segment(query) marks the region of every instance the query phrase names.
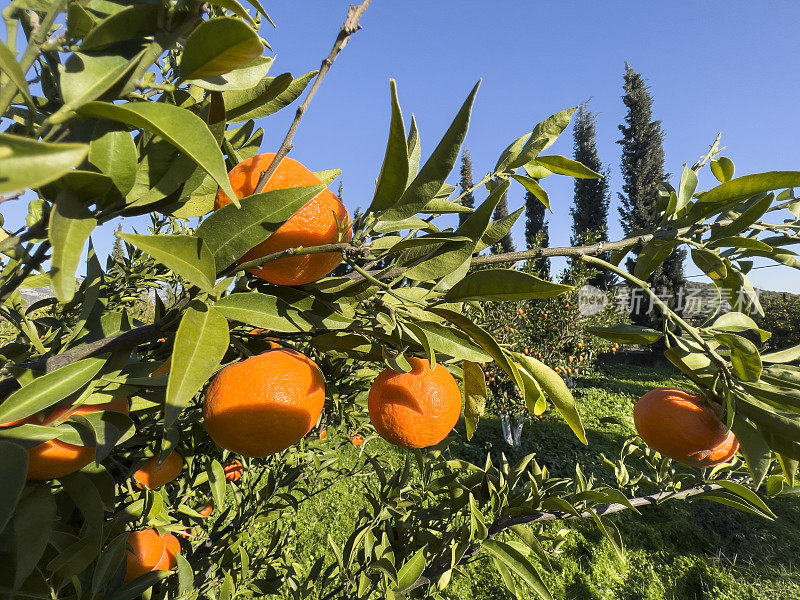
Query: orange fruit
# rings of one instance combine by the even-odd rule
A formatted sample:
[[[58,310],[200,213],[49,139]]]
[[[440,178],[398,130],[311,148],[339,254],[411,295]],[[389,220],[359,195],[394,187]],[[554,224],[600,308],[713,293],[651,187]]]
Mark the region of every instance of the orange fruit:
[[[245,262],[291,248],[320,246],[340,241],[340,225],[346,229],[342,239],[348,242],[352,240],[352,226],[349,213],[339,198],[328,189],[324,189],[286,222],[266,240],[246,253],[238,262]],[[315,282],[333,271],[342,261],[341,253],[330,253],[303,255],[283,258],[250,270],[252,274],[271,283],[282,285],[300,285]],[[231,186],[240,198],[253,195],[262,172],[268,170],[276,155],[268,153],[250,158],[236,165],[229,174]],[[276,190],[319,185],[320,179],[300,163],[290,158],[284,158],[264,188],[264,192]],[[231,199],[220,188],[215,199],[215,210],[231,203]]]
[[[697,467],[708,467],[727,462],[735,455],[739,448],[739,443],[732,431],[728,431],[713,410],[708,406],[703,397],[682,390],[659,388],[650,391],[639,399],[634,409],[634,421],[638,434],[648,446],[662,454],[686,465]]]
[[[198,511],[200,515],[204,518],[208,518],[213,512],[213,506],[212,504],[208,504],[199,511]]]
[[[244,468],[242,464],[239,460],[234,459],[226,462],[223,466],[225,477],[227,481],[236,482],[240,480],[244,472]]]
[[[352,443],[354,446],[359,447],[364,444],[364,439],[362,435],[358,434],[354,434],[350,439]]]
[[[381,437],[395,445],[410,448],[423,448],[439,444],[455,426],[461,414],[462,402],[460,388],[451,373],[439,363],[433,370],[426,359],[408,358],[413,370],[407,373],[399,373],[389,368],[385,369],[375,380],[370,390],[368,403],[371,422]]]
[[[168,534],[162,536],[154,529],[130,532],[127,542],[129,547],[126,551],[126,572],[125,581],[128,582],[150,572],[171,570],[177,563],[176,555],[181,554],[180,544],[175,536]]]
[[[262,457],[281,451],[296,443],[314,427],[320,418],[325,403],[325,381],[319,368],[312,360],[300,353],[290,349],[274,349],[226,367],[215,376],[206,393],[204,408],[205,426],[212,439],[221,447],[245,456]]]
[[[319,434],[319,438],[321,441],[324,440],[327,436],[327,429],[325,429]]]
[[[67,443],[53,439],[28,449],[29,458],[27,480],[36,481],[60,478],[80,470],[95,459],[96,451],[95,447],[81,446]],[[125,414],[129,414],[128,400],[124,397],[111,402],[100,404],[63,407],[56,408],[49,416],[42,421],[43,425],[57,425],[73,416],[80,415],[86,415],[102,411],[119,412]]]
[[[164,461],[160,464],[161,455],[152,456],[133,476],[136,481],[136,485],[140,488],[157,489],[177,478],[183,469],[184,463],[183,457],[177,451],[171,451]]]

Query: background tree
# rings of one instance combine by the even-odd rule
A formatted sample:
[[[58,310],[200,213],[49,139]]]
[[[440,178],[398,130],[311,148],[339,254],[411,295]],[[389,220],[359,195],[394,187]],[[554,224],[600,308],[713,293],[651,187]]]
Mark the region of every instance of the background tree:
[[[575,245],[600,241],[604,242],[608,241],[608,214],[610,199],[608,175],[610,171],[602,165],[598,152],[596,142],[596,128],[597,114],[589,111],[586,102],[580,106],[576,115],[573,130],[573,159],[604,175],[602,179],[592,179],[576,178],[574,185],[574,203],[571,213],[573,219],[571,243]],[[588,280],[590,284],[603,288],[608,288],[614,279],[609,272],[599,272]],[[571,261],[570,270],[577,266]]]
[[[527,191],[525,196],[526,210],[526,220],[525,233],[526,245],[529,250],[535,248],[545,248],[549,247],[549,229],[545,219],[545,206],[531,193]],[[529,268],[539,276],[546,279],[550,279],[550,263],[549,259],[530,259],[528,263]]]
[[[473,193],[468,191],[474,186],[473,177],[473,168],[470,154],[468,150],[464,150],[462,154],[461,167],[461,176],[460,183],[461,193],[464,194],[461,202],[465,207],[474,208],[475,201]],[[470,213],[459,213],[459,225],[463,224],[468,217]]]
[[[510,232],[502,237],[499,242],[498,242],[492,246],[492,252],[498,254],[512,252],[516,252],[516,247]],[[508,217],[508,194],[504,192],[494,212],[494,221],[500,221]]]
[[[663,131],[660,121],[652,121],[652,98],[643,77],[626,62],[623,101],[628,109],[624,125],[620,125],[622,152],[621,169],[624,183],[623,190],[619,195],[622,204],[619,210],[622,228],[626,235],[632,235],[636,232],[656,225],[659,209],[657,205],[659,185],[664,183],[668,178],[664,168]],[[686,251],[676,250],[651,275],[648,282],[658,293],[676,299],[679,290],[684,284],[683,265]],[[634,323],[658,328],[661,318],[652,310],[649,302],[632,302],[631,317]],[[629,272],[633,272],[634,258],[628,258],[627,265]],[[637,248],[633,253],[637,256],[641,249]]]

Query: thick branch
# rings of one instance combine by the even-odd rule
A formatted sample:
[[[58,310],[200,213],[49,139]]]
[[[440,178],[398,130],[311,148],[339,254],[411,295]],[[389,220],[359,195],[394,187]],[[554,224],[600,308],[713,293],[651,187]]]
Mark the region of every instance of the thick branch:
[[[303,103],[298,108],[294,119],[271,165],[260,177],[254,193],[261,193],[284,157],[290,152],[293,147],[292,141],[307,110],[316,93],[340,52],[345,48],[349,41],[351,35],[360,29],[359,21],[370,4],[372,0],[365,0],[360,6],[350,5],[348,16],[338,35],[331,51],[327,58],[322,63],[320,69]]]
[[[493,539],[512,526],[532,523],[579,518],[591,518],[593,513],[602,516],[619,512],[629,509],[629,505],[618,503],[597,505],[590,511],[584,511],[577,516],[569,513],[555,512],[536,512],[526,515],[522,515],[497,521],[490,526],[488,539]],[[629,503],[635,507],[655,505],[667,500],[674,500],[687,499],[722,487],[716,484],[708,484],[703,486],[688,489],[678,492],[661,492],[631,499]],[[420,578],[402,592],[407,593],[414,589],[436,582],[451,566],[449,554],[447,558],[428,567]],[[462,563],[475,557],[481,552],[481,544],[476,544],[463,555]]]

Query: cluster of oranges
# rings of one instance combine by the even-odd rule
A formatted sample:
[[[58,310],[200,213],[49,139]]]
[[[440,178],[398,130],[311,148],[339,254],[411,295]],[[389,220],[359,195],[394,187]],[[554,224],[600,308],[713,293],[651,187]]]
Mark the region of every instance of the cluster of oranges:
[[[208,434],[218,446],[245,457],[264,457],[284,450],[301,440],[319,423],[325,403],[325,383],[321,370],[311,358],[273,342],[268,351],[223,368],[207,387],[202,415]],[[409,448],[426,448],[440,443],[454,429],[462,410],[461,389],[452,375],[441,363],[432,368],[426,359],[408,358],[412,370],[403,374],[387,368],[374,380],[369,393],[368,405],[371,422],[378,434],[393,445]],[[707,466],[729,460],[738,451],[738,442],[701,398],[678,390],[654,390],[641,399],[635,409],[636,428],[646,443],[663,454],[690,465]],[[240,261],[248,261],[290,248],[315,246],[353,238],[349,215],[340,200],[326,188],[264,242],[247,253]],[[146,573],[173,569],[182,550],[177,537],[149,529],[131,532],[128,538],[126,581],[130,581]],[[95,459],[95,448],[50,440],[29,449],[29,481],[61,478],[84,467]],[[316,281],[331,272],[342,261],[339,253],[289,256],[250,270],[253,275],[277,285],[299,285]],[[138,488],[157,489],[178,478],[184,467],[184,457],[174,450],[151,457],[132,475]],[[262,172],[268,169],[275,157],[267,153],[242,162],[230,172],[233,189],[242,197],[252,195]],[[299,163],[287,158],[282,161],[263,191],[319,184],[319,179]],[[53,426],[74,416],[101,411],[129,412],[127,398],[104,404],[56,409],[46,416],[37,415],[8,426],[26,422]],[[223,466],[226,480],[237,483],[245,473],[242,462],[233,458]],[[217,210],[232,201],[220,190],[215,203]],[[349,437],[354,446],[362,446],[364,438],[358,431]],[[214,512],[210,503],[197,512],[206,519]],[[169,360],[152,375],[166,375],[171,367]],[[570,357],[569,364],[584,362],[583,353]],[[493,370],[486,371],[490,382],[496,381]],[[318,438],[324,440],[328,431],[323,429]],[[254,329],[253,334],[268,333]],[[572,366],[563,372],[571,374]]]

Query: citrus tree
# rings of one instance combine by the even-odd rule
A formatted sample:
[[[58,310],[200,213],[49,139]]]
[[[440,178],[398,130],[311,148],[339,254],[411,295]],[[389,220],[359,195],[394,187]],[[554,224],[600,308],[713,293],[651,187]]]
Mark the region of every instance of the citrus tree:
[[[0,313],[14,332],[3,345],[0,415],[0,585],[6,598],[74,598],[395,597],[437,596],[474,560],[491,560],[512,592],[525,587],[550,598],[539,570],[555,568],[552,554],[564,539],[544,534],[542,522],[589,518],[622,554],[622,541],[608,514],[670,499],[704,498],[772,518],[761,493],[778,494],[793,485],[800,452],[800,347],[762,354],[758,346],[770,336],[748,316],[762,311],[745,271],[754,256],[794,268],[798,204],[792,192],[800,172],[775,172],[734,177],[733,163],[713,148],[707,157],[683,171],[677,190],[664,186],[660,214],[652,229],[615,242],[496,255],[480,254],[508,233],[512,220],[491,221],[494,208],[511,185],[522,185],[548,207],[547,176],[599,177],[583,165],[547,151],[567,127],[574,109],[552,115],[499,153],[498,161],[470,192],[484,198],[472,212],[447,182],[467,132],[477,84],[432,152],[423,161],[418,123],[407,125],[392,81],[388,144],[371,204],[355,219],[327,188],[339,171],[312,171],[286,156],[311,101],[370,2],[352,8],[321,68],[304,75],[270,75],[274,60],[265,55],[268,16],[258,1],[110,2],[103,0],[15,0],[3,10],[8,35],[1,45],[0,193],[5,201],[29,204],[25,225],[1,233]],[[691,380],[692,391],[658,390],[641,402],[635,414],[641,437],[621,447],[613,487],[576,465],[574,478],[554,477],[530,455],[517,464],[488,459],[476,465],[453,457],[447,450],[462,412],[468,438],[478,425],[488,397],[482,363],[504,372],[530,407],[552,405],[583,444],[587,441],[576,403],[562,377],[542,360],[498,340],[479,324],[483,303],[557,298],[572,289],[502,265],[555,255],[612,273],[648,295],[665,317],[661,332],[622,324],[592,330],[613,343],[664,343],[667,357]],[[310,565],[294,558],[295,516],[303,503],[342,479],[371,477],[362,490],[367,503],[347,540]],[[713,316],[700,327],[688,324],[646,285],[648,275],[679,246],[687,246],[695,263],[739,310]],[[90,242],[96,227],[148,213],[152,217],[148,234],[118,233],[119,244],[103,268]],[[263,120],[304,97],[277,153],[262,154]],[[408,450],[402,466],[368,450],[375,434]],[[338,448],[350,438],[362,450],[356,464],[343,464]],[[25,305],[20,290],[44,285],[53,296]],[[708,164],[720,183],[701,193],[697,177]],[[633,275],[617,266],[629,251],[641,247]],[[449,214],[466,212],[470,216],[454,230]]]

